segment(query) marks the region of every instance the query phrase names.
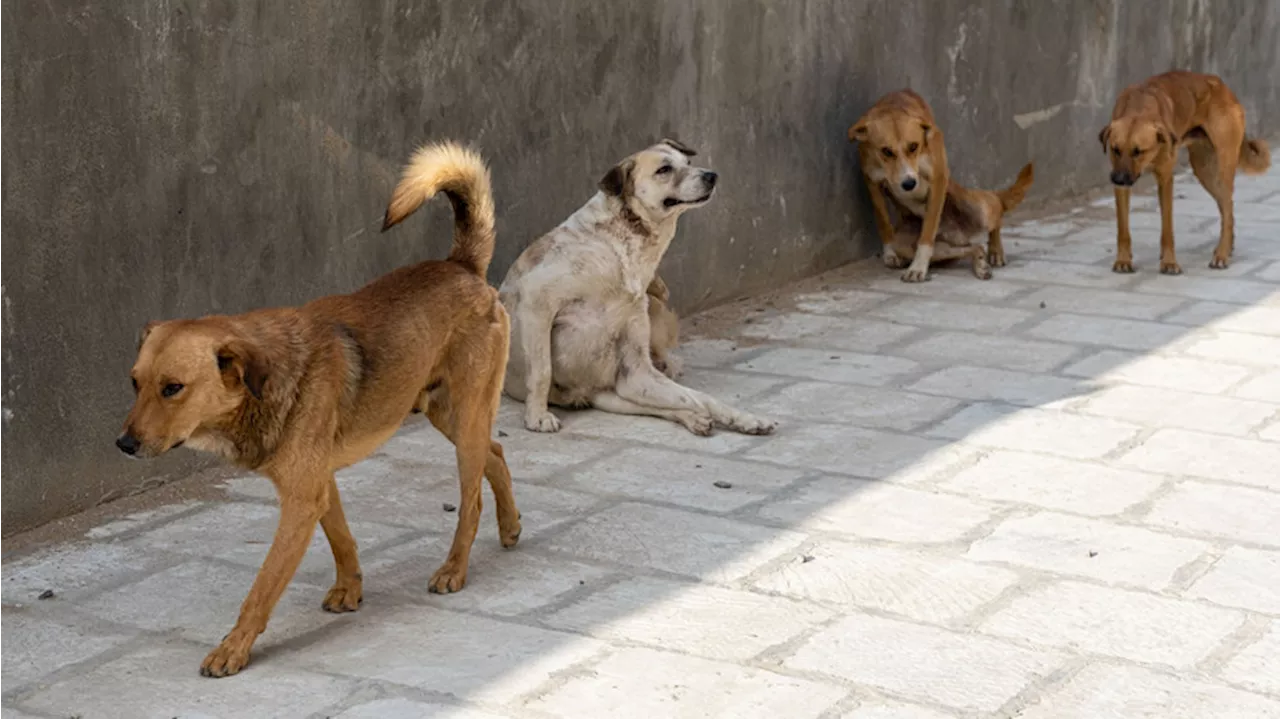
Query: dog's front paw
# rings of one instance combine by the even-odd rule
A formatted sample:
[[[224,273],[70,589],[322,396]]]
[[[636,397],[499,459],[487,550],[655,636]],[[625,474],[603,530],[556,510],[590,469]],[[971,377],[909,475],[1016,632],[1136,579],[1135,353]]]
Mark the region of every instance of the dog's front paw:
[[[772,433],[778,425],[777,421],[750,415],[744,415],[733,422],[729,427],[733,430],[744,434],[755,435],[767,435]]]
[[[998,268],[1006,266],[1006,260],[1003,248],[989,250],[987,256],[989,266]]]
[[[525,425],[527,429],[534,432],[547,433],[554,433],[559,431],[561,427],[560,420],[553,414],[548,411],[544,411],[540,414],[526,414],[525,419]]]
[[[1215,253],[1209,265],[1210,269],[1228,269],[1230,262],[1230,253],[1223,255],[1216,252]]]
[[[1113,264],[1112,272],[1126,274],[1135,273],[1135,268],[1131,259],[1117,259]]]
[[[886,267],[893,269],[900,269],[906,266],[907,263],[895,253],[892,249],[886,248],[883,253],[883,261]]]
[[[340,580],[333,585],[322,602],[322,608],[327,611],[335,613],[353,612],[358,610],[362,603],[362,581],[357,578],[345,580]]]
[[[926,282],[930,279],[927,269],[923,269],[912,267],[902,274],[901,278],[903,282],[914,283]]]
[[[434,573],[429,582],[428,589],[431,594],[447,594],[459,591],[465,586],[467,575],[467,570],[466,566],[458,567],[451,561],[447,561]]]
[[[223,639],[222,643],[206,657],[202,663],[200,672],[203,677],[219,678],[233,675],[237,673],[249,663],[250,650],[255,636],[234,630]]]
[[[714,427],[714,422],[712,418],[709,414],[698,412],[686,411],[677,415],[677,419],[682,425],[692,433],[699,436],[707,436],[711,435]]]
[[[1170,275],[1180,275],[1183,271],[1179,264],[1176,260],[1172,260],[1168,261],[1162,260],[1159,266],[1159,270],[1161,274]]]

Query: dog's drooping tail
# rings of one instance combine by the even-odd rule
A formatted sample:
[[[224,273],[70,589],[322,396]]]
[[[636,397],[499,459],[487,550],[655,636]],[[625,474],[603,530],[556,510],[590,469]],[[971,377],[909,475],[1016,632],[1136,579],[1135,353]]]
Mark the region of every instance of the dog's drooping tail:
[[[477,275],[484,276],[492,259],[495,239],[494,224],[494,209],[489,172],[482,158],[475,152],[454,143],[429,144],[417,150],[406,167],[389,203],[382,227],[384,232],[402,221],[437,193],[443,191],[452,204],[455,218],[455,230],[452,250],[446,259],[466,266]]]

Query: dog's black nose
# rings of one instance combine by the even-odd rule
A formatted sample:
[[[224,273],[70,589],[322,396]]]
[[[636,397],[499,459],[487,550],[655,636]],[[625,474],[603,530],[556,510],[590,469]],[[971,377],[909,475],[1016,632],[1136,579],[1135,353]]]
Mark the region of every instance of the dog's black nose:
[[[1121,171],[1113,171],[1111,174],[1111,180],[1113,184],[1120,186],[1130,186],[1134,184],[1133,178],[1129,173]]]
[[[705,171],[702,175],[703,180],[709,189],[710,188],[714,187],[718,178],[718,173],[711,171]]]
[[[910,191],[914,189],[918,184],[916,178],[907,178],[901,182],[901,186],[904,191]]]
[[[116,441],[116,446],[124,453],[131,456],[136,455],[141,445],[139,441],[130,433],[124,433]]]

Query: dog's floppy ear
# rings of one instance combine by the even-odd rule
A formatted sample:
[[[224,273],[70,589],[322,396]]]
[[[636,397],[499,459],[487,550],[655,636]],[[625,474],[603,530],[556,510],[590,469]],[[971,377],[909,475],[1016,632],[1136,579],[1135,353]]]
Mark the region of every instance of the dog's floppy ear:
[[[1099,142],[1101,143],[1104,154],[1106,154],[1109,150],[1109,142],[1112,130],[1110,123],[1101,130],[1098,136]]]
[[[599,182],[599,187],[606,195],[620,197],[630,194],[632,182],[632,174],[635,164],[634,159],[628,158],[612,168]]]
[[[664,138],[660,144],[665,144],[687,156],[692,157],[697,155],[697,152],[680,141],[670,138]]]
[[[848,140],[851,142],[865,142],[869,136],[868,124],[864,118],[848,128]]]
[[[1165,125],[1158,125],[1156,132],[1157,143],[1165,145],[1172,146],[1176,145],[1177,138],[1170,128]]]
[[[241,384],[257,399],[261,399],[268,374],[267,363],[261,352],[243,339],[235,339],[227,342],[216,353],[218,367],[226,386],[231,387]]]
[[[145,324],[138,333],[137,342],[137,349],[140,350],[147,338],[156,327],[162,323],[161,321],[154,321],[154,320]]]

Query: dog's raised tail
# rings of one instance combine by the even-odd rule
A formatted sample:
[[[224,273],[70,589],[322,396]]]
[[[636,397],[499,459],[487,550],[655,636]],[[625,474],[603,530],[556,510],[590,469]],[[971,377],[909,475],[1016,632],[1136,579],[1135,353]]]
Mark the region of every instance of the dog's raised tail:
[[[386,231],[406,218],[437,193],[443,191],[452,204],[455,218],[453,245],[447,260],[463,265],[483,278],[493,257],[495,239],[494,222],[494,208],[489,171],[479,153],[452,142],[442,142],[423,146],[416,151],[405,169],[386,210],[382,230]]]
[[[1012,210],[1023,201],[1028,190],[1034,180],[1034,172],[1033,163],[1028,163],[1020,171],[1015,181],[1010,187],[996,192],[1005,212]]]
[[[1241,143],[1239,166],[1242,171],[1247,174],[1260,174],[1266,172],[1271,166],[1271,155],[1270,148],[1267,142],[1261,139],[1246,137]]]

